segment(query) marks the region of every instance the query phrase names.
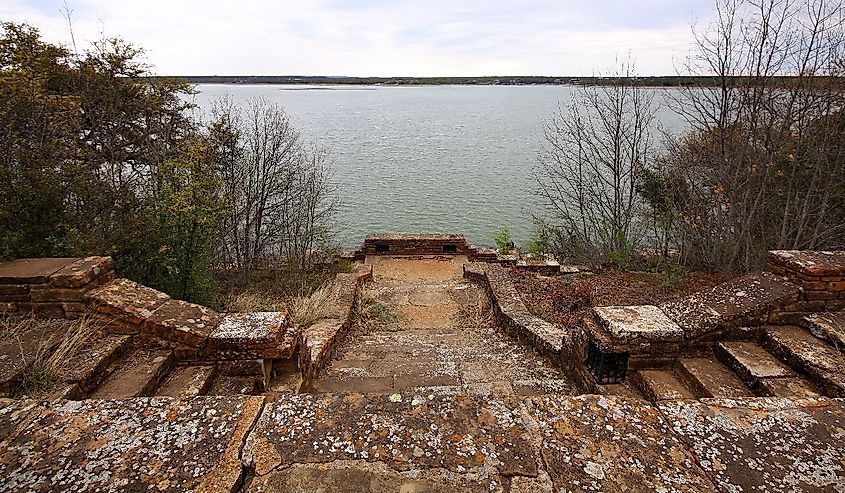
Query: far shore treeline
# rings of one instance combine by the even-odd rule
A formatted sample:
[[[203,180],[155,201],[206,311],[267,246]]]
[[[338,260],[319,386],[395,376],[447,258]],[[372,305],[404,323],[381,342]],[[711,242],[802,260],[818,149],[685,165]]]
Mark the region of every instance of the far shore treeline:
[[[715,87],[727,82],[733,86],[747,83],[747,78],[741,77],[695,76],[670,75],[660,76],[609,77],[595,76],[494,76],[472,77],[368,77],[283,75],[273,76],[243,75],[174,75],[172,76],[157,76],[152,78],[183,80],[191,84],[246,84],[315,85],[376,85],[403,86],[426,85],[582,85],[586,86],[601,85],[633,85],[647,87]],[[798,76],[780,76],[769,79],[766,83],[774,86],[787,85]],[[837,77],[833,78],[845,87],[845,78]]]

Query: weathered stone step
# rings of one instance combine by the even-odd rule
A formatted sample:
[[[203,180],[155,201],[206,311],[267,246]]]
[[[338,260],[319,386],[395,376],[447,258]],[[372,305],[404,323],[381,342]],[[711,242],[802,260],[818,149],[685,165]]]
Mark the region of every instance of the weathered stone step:
[[[631,373],[629,377],[631,383],[642,393],[644,397],[652,401],[686,399],[694,399],[695,397],[691,391],[672,371],[664,370],[640,370]]]
[[[171,350],[162,350],[137,349],[115,364],[114,369],[109,376],[89,397],[97,399],[119,399],[153,395],[160,381],[173,366],[175,360]]]
[[[845,311],[837,312],[825,312],[811,315],[804,317],[801,323],[806,328],[816,337],[826,340],[838,348],[841,352],[845,352]]]
[[[26,318],[19,320],[9,319],[6,323],[13,327],[14,334],[6,334],[0,341],[0,396],[12,395],[20,386],[26,371],[31,366],[36,354],[40,352],[51,353],[55,347],[59,344],[70,325],[66,320],[53,320],[31,319]]]
[[[80,351],[71,356],[66,365],[67,370],[63,376],[63,382],[78,385],[78,389],[74,392],[64,394],[65,398],[80,398],[98,386],[108,375],[108,369],[126,352],[130,345],[132,337],[127,335],[108,334],[104,333],[88,342]]]
[[[737,341],[724,341],[716,344],[714,351],[717,358],[741,378],[751,389],[759,389],[762,379],[796,377],[795,373],[787,366],[759,345],[753,342]]]
[[[208,395],[219,396],[229,396],[238,394],[247,395],[256,395],[263,390],[263,385],[261,377],[246,375],[229,375],[219,374],[213,381],[212,385],[208,391]]]
[[[187,398],[206,394],[210,388],[216,373],[215,366],[180,366],[173,369],[169,373],[156,392],[156,396],[168,396],[178,398]]]
[[[793,326],[770,326],[765,329],[763,345],[772,353],[797,370],[805,373],[831,397],[845,397],[845,357],[838,350],[804,330]]]
[[[773,378],[761,379],[758,391],[761,395],[773,397],[796,398],[816,398],[821,396],[814,387],[802,377],[788,377],[786,378]]]
[[[709,358],[680,358],[678,362],[678,370],[680,375],[694,392],[701,397],[735,398],[742,397],[753,397],[754,395],[730,370],[713,359]]]

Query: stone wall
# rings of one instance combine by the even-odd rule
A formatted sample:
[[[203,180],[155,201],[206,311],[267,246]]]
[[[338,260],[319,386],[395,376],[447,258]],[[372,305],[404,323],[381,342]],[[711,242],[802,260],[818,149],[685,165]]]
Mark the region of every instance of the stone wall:
[[[115,276],[111,257],[96,257],[82,258],[52,258],[20,259],[0,264],[0,312],[32,312],[54,318],[76,318],[85,312],[87,305],[85,297],[88,292],[114,280]]]
[[[786,277],[801,290],[797,301],[783,308],[784,314],[803,314],[822,311],[835,311],[845,309],[845,251],[781,251],[769,251],[767,268],[770,272]]]
[[[462,234],[397,233],[395,234],[375,234],[367,235],[363,245],[354,251],[345,253],[340,257],[349,260],[362,261],[367,256],[389,255],[394,256],[423,256],[446,255],[461,255],[466,256],[472,261],[498,262],[496,249],[481,247],[468,243]]]
[[[485,290],[493,308],[494,314],[500,326],[513,337],[533,347],[540,353],[555,361],[567,376],[573,380],[582,390],[591,391],[590,379],[585,372],[584,355],[580,353],[584,336],[580,327],[565,327],[548,322],[530,313],[509,277],[507,270],[500,265],[477,262],[464,264],[464,277],[481,285]]]

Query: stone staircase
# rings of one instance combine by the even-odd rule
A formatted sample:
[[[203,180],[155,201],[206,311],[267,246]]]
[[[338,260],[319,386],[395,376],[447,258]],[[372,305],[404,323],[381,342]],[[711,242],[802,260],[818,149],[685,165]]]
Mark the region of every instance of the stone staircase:
[[[729,339],[716,342],[706,350],[683,355],[661,365],[630,371],[626,380],[621,385],[652,401],[705,398],[781,397],[794,398],[806,398],[823,396],[845,398],[845,355],[842,350],[845,346],[812,335],[837,331],[838,325],[818,329],[818,320],[828,324],[845,319],[845,311],[820,313],[804,319],[804,327],[792,325],[764,325],[749,332],[749,337],[738,340]],[[609,392],[619,393],[617,386],[601,386]]]

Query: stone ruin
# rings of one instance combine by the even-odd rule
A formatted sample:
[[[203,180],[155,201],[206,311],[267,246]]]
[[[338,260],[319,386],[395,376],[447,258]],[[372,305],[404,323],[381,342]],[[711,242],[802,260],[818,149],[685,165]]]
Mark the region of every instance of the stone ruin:
[[[0,454],[0,491],[350,491],[354,492],[491,491],[845,491],[845,252],[772,251],[766,271],[749,274],[693,295],[656,306],[605,306],[574,326],[555,325],[530,314],[506,271],[518,267],[565,276],[577,269],[548,262],[530,264],[468,244],[461,235],[369,235],[360,249],[345,256],[356,261],[356,272],[336,275],[325,317],[308,327],[296,327],[285,312],[218,313],[116,276],[110,257],[23,259],[0,264],[0,307],[7,315],[37,314],[26,330],[0,343]],[[48,395],[19,395],[38,344],[57,344],[73,319],[92,317],[105,328],[67,359],[67,370]],[[404,309],[406,326],[375,333],[355,332],[354,309],[357,299],[374,294]],[[489,301],[496,327],[449,326],[447,317],[476,293]]]

